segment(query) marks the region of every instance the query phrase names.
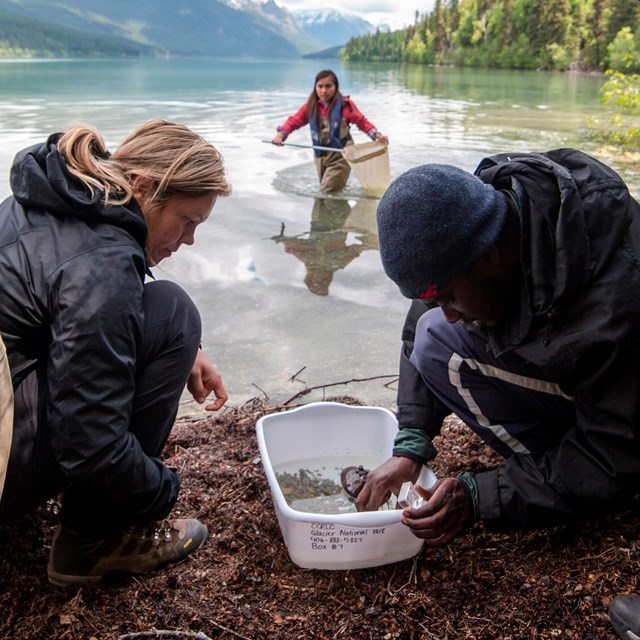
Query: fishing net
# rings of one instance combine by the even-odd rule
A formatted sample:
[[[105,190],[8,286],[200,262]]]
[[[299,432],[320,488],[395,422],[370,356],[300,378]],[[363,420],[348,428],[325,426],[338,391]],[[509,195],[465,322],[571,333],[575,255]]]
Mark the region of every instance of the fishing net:
[[[343,148],[343,155],[351,167],[364,190],[376,195],[382,195],[390,183],[389,155],[387,145],[374,141],[365,143],[349,145]]]

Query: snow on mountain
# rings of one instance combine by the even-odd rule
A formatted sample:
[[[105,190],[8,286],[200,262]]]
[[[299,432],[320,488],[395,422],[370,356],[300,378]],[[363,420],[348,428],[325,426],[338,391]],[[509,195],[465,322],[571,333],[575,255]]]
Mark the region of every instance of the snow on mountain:
[[[276,27],[279,33],[290,40],[304,53],[345,44],[352,37],[375,31],[375,27],[369,22],[355,15],[346,13],[330,8],[315,10],[301,10],[291,11],[279,5],[273,0],[221,0],[230,7],[257,16]]]
[[[278,5],[274,0],[220,0],[229,7],[250,15],[267,24],[278,34],[290,41],[302,53],[309,53],[324,48],[324,42],[313,37],[304,30],[292,13],[287,9]]]
[[[371,23],[355,15],[342,12],[329,8],[317,10],[302,10],[294,11],[293,15],[306,33],[315,38],[325,43],[328,47],[342,45],[346,43],[350,38],[374,32],[376,28]]]

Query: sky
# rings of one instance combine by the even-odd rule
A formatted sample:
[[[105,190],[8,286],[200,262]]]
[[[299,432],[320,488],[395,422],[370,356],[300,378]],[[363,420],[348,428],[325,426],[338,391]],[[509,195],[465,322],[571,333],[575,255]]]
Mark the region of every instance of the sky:
[[[332,0],[276,0],[276,3],[291,10],[333,8],[344,13],[356,14],[375,25],[383,23],[389,24],[394,29],[398,29],[413,23],[416,9],[422,14],[430,10],[434,3],[433,0],[343,0],[339,2],[332,2]]]

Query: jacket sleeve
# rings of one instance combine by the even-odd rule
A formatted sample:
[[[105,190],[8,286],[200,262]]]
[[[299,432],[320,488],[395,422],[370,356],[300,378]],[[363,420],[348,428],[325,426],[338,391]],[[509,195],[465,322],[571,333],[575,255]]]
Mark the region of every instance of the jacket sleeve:
[[[371,138],[375,140],[377,129],[359,110],[349,97],[345,97],[343,101],[342,115],[348,124],[354,124]]]
[[[306,113],[307,107],[306,103],[301,106],[297,112],[288,118],[281,126],[277,127],[277,130],[283,133],[287,136],[296,130],[308,124],[309,120]]]
[[[114,243],[105,247],[84,253],[67,262],[49,277],[49,304],[51,319],[51,342],[47,374],[46,416],[53,453],[62,472],[67,479],[85,483],[111,496],[118,505],[124,518],[156,520],[166,517],[177,498],[179,486],[177,475],[160,461],[145,454],[136,438],[129,430],[132,413],[137,357],[143,329],[142,282],[135,263],[143,258],[130,247]]]
[[[393,451],[394,456],[407,457],[422,464],[436,456],[436,450],[432,443],[432,438],[439,434],[443,420],[450,412],[433,394],[426,386],[419,372],[409,360],[414,345],[417,320],[430,308],[424,301],[414,300],[411,305],[406,317],[402,332],[402,346],[400,358],[397,400],[397,413],[399,429],[395,439]]]
[[[640,395],[637,388],[640,375],[640,341],[628,339],[616,344],[598,340],[572,366],[582,375],[575,388],[576,424],[567,431],[557,446],[542,454],[513,454],[496,469],[476,475],[479,500],[479,516],[490,530],[530,529],[574,522],[579,518],[603,514],[620,508],[621,504],[640,491]],[[592,329],[596,335],[606,332]]]

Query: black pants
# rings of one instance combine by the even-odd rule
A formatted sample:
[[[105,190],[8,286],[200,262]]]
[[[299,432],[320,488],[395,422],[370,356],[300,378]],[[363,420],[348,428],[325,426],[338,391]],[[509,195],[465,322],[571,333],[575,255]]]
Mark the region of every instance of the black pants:
[[[575,401],[568,396],[535,365],[512,353],[496,357],[487,349],[485,340],[464,328],[460,321],[450,325],[440,308],[434,308],[421,316],[418,322],[411,362],[420,373],[426,385],[443,404],[459,417],[489,445],[505,458],[515,453],[541,453],[557,445],[567,431],[576,426]]]
[[[157,457],[165,444],[176,417],[179,401],[195,359],[201,336],[200,316],[193,302],[182,288],[168,281],[148,282],[144,288],[143,301],[145,322],[140,353],[136,363],[136,376],[130,429],[147,455]],[[43,392],[46,382],[41,371],[35,371],[15,390],[14,435],[4,491],[0,505],[0,522],[26,514],[60,492],[64,491],[61,518],[65,526],[88,535],[100,535],[126,527],[131,522],[122,522],[112,500],[102,499],[95,487],[89,488],[80,483],[66,483],[59,472],[50,448],[44,414]]]

